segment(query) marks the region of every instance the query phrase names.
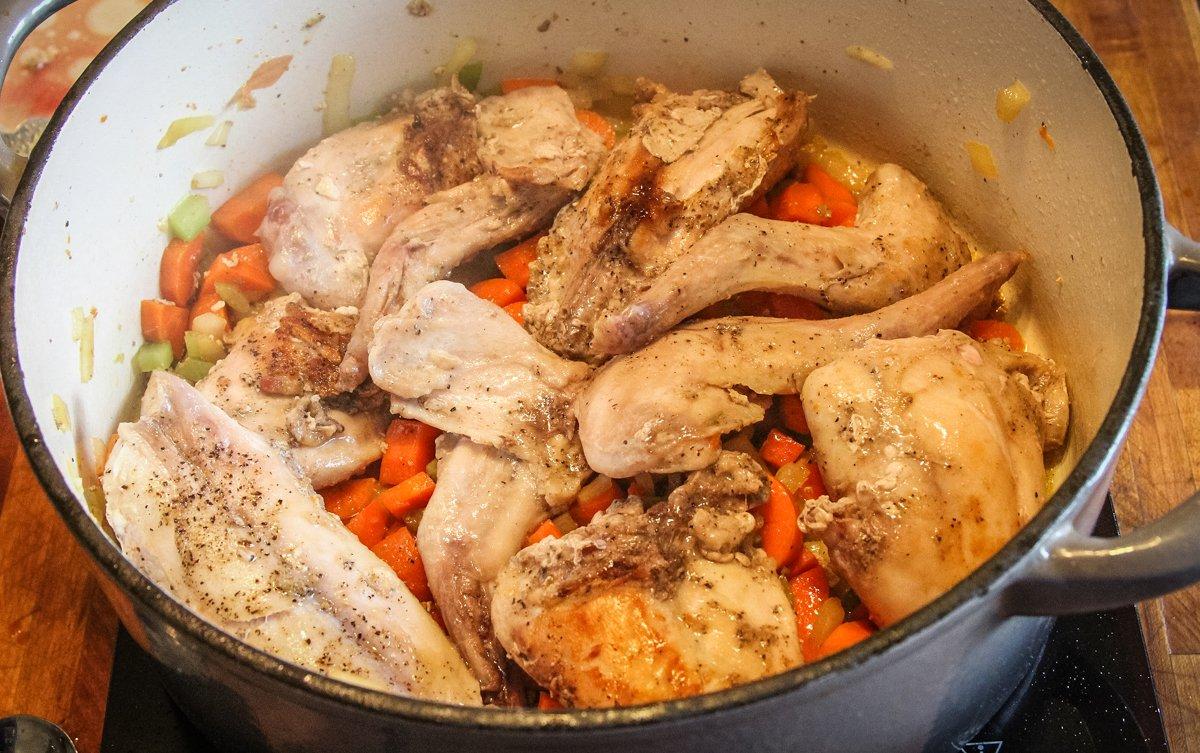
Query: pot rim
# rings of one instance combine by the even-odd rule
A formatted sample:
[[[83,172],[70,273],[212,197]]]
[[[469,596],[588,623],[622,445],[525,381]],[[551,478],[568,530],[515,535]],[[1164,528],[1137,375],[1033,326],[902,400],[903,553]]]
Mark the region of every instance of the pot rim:
[[[68,92],[30,157],[0,236],[0,272],[8,295],[0,298],[0,374],[17,433],[40,483],[77,540],[126,595],[165,621],[172,629],[239,665],[326,701],[414,721],[468,728],[535,732],[580,729],[598,730],[681,721],[762,701],[839,674],[922,637],[951,612],[990,590],[1027,555],[1111,464],[1145,389],[1162,329],[1165,309],[1168,256],[1164,247],[1162,202],[1150,155],[1129,106],[1093,49],[1049,0],[1026,0],[1069,46],[1106,101],[1124,141],[1138,185],[1145,253],[1144,294],[1135,341],[1117,392],[1096,435],[1066,479],[1040,512],[1001,550],[954,588],[905,620],[834,656],[738,687],[683,699],[615,709],[572,710],[552,713],[531,709],[463,707],[371,690],[305,670],[248,645],[203,620],[138,571],[92,519],[59,472],[45,443],[24,384],[15,328],[15,272],[23,228],[38,183],[56,137],[83,95],[105,66],[143,28],[177,0],[154,0],[100,52]]]

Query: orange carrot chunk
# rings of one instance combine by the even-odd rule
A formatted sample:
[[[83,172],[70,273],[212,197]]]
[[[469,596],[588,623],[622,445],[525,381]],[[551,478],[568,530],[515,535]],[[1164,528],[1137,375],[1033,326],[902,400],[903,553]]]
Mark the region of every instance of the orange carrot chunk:
[[[516,302],[524,300],[525,296],[524,291],[517,283],[510,279],[501,277],[484,280],[471,286],[470,290],[479,297],[489,301],[500,307],[504,307]]]
[[[396,485],[424,470],[435,455],[434,443],[440,431],[418,421],[406,419],[394,419],[389,427],[386,436],[387,447],[381,460],[379,479],[381,483],[388,485]]]
[[[810,432],[800,395],[781,395],[778,402],[780,417],[784,427],[795,433],[808,436]]]
[[[147,341],[156,342],[167,342],[171,344],[174,358],[179,360],[184,354],[184,333],[188,328],[190,320],[188,310],[166,301],[149,299],[141,301],[140,314],[142,334]]]
[[[839,203],[853,205],[857,203],[850,189],[835,179],[815,163],[810,163],[805,169],[805,181],[814,185],[826,200],[830,203]]]
[[[777,429],[772,429],[760,447],[760,454],[766,462],[777,468],[796,461],[803,453],[805,446]]]
[[[524,326],[525,322],[524,313],[524,308],[527,301],[518,301],[503,307],[504,311],[519,324]]]
[[[764,219],[771,219],[771,211],[766,197],[762,196],[743,210],[748,213]]]
[[[772,207],[772,214],[775,219],[785,221],[795,221],[821,225],[827,222],[831,215],[825,198],[816,187],[808,183],[790,183],[778,194]]]
[[[559,86],[558,82],[555,79],[530,77],[516,77],[501,80],[500,85],[502,93],[507,94],[519,89],[540,86]]]
[[[969,325],[967,333],[970,337],[982,342],[1000,340],[1012,350],[1020,353],[1025,350],[1024,340],[1019,331],[1012,325],[1006,322],[995,320],[978,320]]]
[[[397,574],[416,598],[421,601],[428,601],[432,598],[422,560],[413,535],[406,527],[400,527],[372,546],[372,551]]]
[[[205,235],[203,231],[190,241],[173,238],[164,249],[160,264],[160,293],[163,298],[172,302],[178,306],[185,307],[190,304],[195,294],[199,280],[198,263],[203,250]]]
[[[843,623],[834,629],[821,645],[818,651],[817,658],[823,658],[846,649],[871,636],[876,631],[869,622],[862,620],[856,620]]]
[[[261,244],[253,243],[218,255],[204,276],[201,288],[201,298],[207,295],[215,295],[217,283],[228,283],[236,286],[249,301],[260,301],[270,295],[276,288],[276,282],[269,272],[267,253]]]
[[[770,315],[779,318],[807,320],[822,320],[828,318],[826,312],[817,305],[807,300],[794,295],[777,293],[769,293],[767,299]]]
[[[251,244],[257,240],[257,230],[266,216],[270,192],[283,184],[283,176],[273,173],[269,173],[261,176],[230,198],[213,213],[211,220],[213,226],[226,237],[243,244]]]
[[[552,710],[565,708],[546,691],[541,691],[539,695],[538,704],[538,708],[541,710]]]
[[[786,567],[795,557],[803,542],[797,525],[797,509],[791,496],[783,485],[772,475],[770,479],[771,483],[771,490],[767,501],[761,508],[763,523],[761,534],[763,550],[776,562],[778,568]]]
[[[384,505],[376,498],[369,503],[346,524],[347,528],[358,537],[361,542],[369,548],[380,542],[387,535],[391,522],[391,516]]]
[[[858,208],[856,204],[837,202],[831,202],[828,204],[830,212],[830,218],[827,224],[831,226],[855,227]]]
[[[579,525],[585,525],[591,522],[595,515],[609,507],[614,501],[622,496],[620,487],[609,477],[602,475],[599,475],[580,490],[576,502],[568,509],[572,517]]]
[[[831,595],[826,572],[820,567],[812,567],[788,578],[788,584],[793,596],[793,604],[796,615],[798,636],[801,642],[805,641],[813,628],[819,607]]]
[[[559,528],[550,520],[544,521],[527,536],[523,546],[530,546],[548,538],[560,538],[562,534]]]
[[[616,136],[614,127],[601,115],[591,110],[579,109],[576,113],[576,117],[585,127],[594,132],[601,138],[606,149],[610,150],[615,146]]]
[[[378,499],[387,509],[394,518],[401,518],[410,512],[427,504],[435,489],[435,483],[425,471],[421,471],[379,494]]]
[[[524,289],[528,286],[530,275],[530,266],[537,257],[538,242],[546,235],[541,234],[528,239],[513,247],[497,254],[494,258],[494,262],[505,278],[511,280]]]
[[[345,521],[350,519],[360,512],[376,497],[378,490],[377,482],[371,478],[358,478],[347,480],[326,488],[320,492],[327,510]]]

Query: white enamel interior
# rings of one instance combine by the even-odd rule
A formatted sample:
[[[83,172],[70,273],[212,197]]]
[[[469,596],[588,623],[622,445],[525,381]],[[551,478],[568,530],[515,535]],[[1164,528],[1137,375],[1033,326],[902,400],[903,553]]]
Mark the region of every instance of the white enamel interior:
[[[580,47],[608,50],[613,71],[655,77],[674,87],[728,86],[759,65],[817,96],[811,110],[824,131],[873,158],[894,160],[914,170],[992,249],[1027,248],[1035,258],[1022,275],[1020,326],[1037,328],[1039,344],[1068,368],[1074,415],[1068,466],[1090,442],[1117,389],[1135,335],[1143,283],[1142,217],[1129,157],[1106,103],[1072,52],[1035,9],[1022,0],[965,3],[955,0],[700,3],[692,2],[459,2],[432,0],[433,13],[421,19],[406,13],[404,1],[179,0],[150,21],[103,70],[63,125],[34,192],[19,256],[15,291],[19,350],[28,392],[47,443],[64,475],[75,479],[74,457],[130,414],[140,384],[128,360],[139,343],[138,299],[157,296],[158,260],[165,240],[156,224],[188,190],[197,170],[224,169],[227,182],[208,194],[214,206],[267,166],[280,168],[320,135],[322,91],[330,56],[347,52],[356,55],[355,113],[369,113],[385,94],[401,86],[426,86],[461,34],[477,37],[487,86],[500,75],[548,73]],[[201,111],[234,121],[227,149],[207,147],[198,133],[161,152],[154,147],[170,121]],[[296,58],[278,85],[258,93],[258,107],[248,111],[225,110],[230,96],[263,59],[288,54]],[[94,379],[80,384],[69,313],[75,305],[97,309]],[[1009,126],[993,115],[995,91],[1019,78],[1034,93],[1031,105]],[[1000,168],[1000,180],[985,182],[972,172],[962,144],[969,138],[991,144]],[[873,48],[895,61],[891,71],[876,69],[845,55],[852,43]],[[51,417],[52,394],[69,405],[72,429],[59,432]],[[1058,144],[1051,152],[1036,133],[1044,120]],[[309,30],[302,27],[320,12],[326,17]]]

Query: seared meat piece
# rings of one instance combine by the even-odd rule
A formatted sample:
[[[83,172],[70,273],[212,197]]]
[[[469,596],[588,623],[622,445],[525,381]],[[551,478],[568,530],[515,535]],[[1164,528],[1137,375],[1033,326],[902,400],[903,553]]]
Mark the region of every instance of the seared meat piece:
[[[812,372],[804,383],[802,397],[829,496],[810,502],[802,517],[804,527],[827,543],[834,566],[861,597],[877,624],[894,624],[950,589],[1006,544],[1045,503],[1044,450],[1060,445],[1066,433],[1068,407],[1067,392],[1062,370],[1045,358],[976,342],[958,331],[944,331],[928,337],[873,342]]]
[[[298,160],[286,176],[282,187],[274,193],[259,235],[270,256],[270,272],[285,290],[302,294],[310,304],[326,309],[358,305],[365,291],[369,264],[396,223],[421,207],[426,196],[470,180],[480,172],[474,98],[462,89],[434,89],[417,98],[410,112],[359,125],[325,138]]]
[[[230,416],[290,456],[304,476],[318,489],[348,478],[382,455],[387,418],[381,404],[373,409],[356,406],[337,394],[338,367],[354,321],[353,314],[305,307],[296,293],[267,302],[259,313],[240,322],[234,332],[231,350],[197,385],[202,394]]]
[[[441,439],[438,488],[427,507],[418,534],[418,546],[445,623],[485,690],[496,691],[502,683],[501,653],[494,644],[488,607],[492,585],[499,568],[518,550],[525,536],[544,519],[563,510],[576,494],[587,471],[569,406],[589,373],[588,366],[563,360],[541,346],[500,308],[475,296],[458,283],[439,281],[425,286],[396,313],[380,319],[370,354],[370,372],[374,383],[391,394],[393,411],[463,437]]]
[[[684,95],[655,89],[650,100],[636,108],[637,119],[628,136],[614,149],[583,196],[558,215],[548,237],[541,242],[531,279],[525,315],[528,325],[539,341],[562,355],[596,361],[603,355],[592,345],[593,326],[605,314],[622,309],[628,300],[714,226],[753,201],[794,165],[806,116],[804,95],[780,90],[766,73],[759,71],[743,80],[738,93],[703,90]]]
[[[589,465],[600,473],[623,479],[641,472],[665,473],[701,468],[713,462],[719,450],[720,435],[763,420],[764,408],[754,395],[796,394],[808,372],[875,338],[889,339],[930,333],[959,323],[975,310],[991,302],[999,286],[1012,275],[1025,254],[1012,252],[989,255],[960,269],[928,290],[873,313],[833,320],[813,321],[736,317],[711,320],[680,327],[636,353],[615,359],[598,371],[575,405],[581,442]]]
[[[873,173],[861,200],[858,227],[831,227],[767,220],[747,214],[735,215],[707,233],[629,300],[628,306],[601,319],[596,325],[595,348],[600,354],[628,353],[660,336],[676,324],[709,305],[745,291],[757,290],[796,294],[837,313],[860,313],[878,309],[925,289],[971,260],[970,247],[924,184],[898,165],[884,164]]]
[[[498,638],[517,663],[564,705],[586,707],[631,705],[719,690],[786,670],[801,661],[794,614],[772,561],[750,542],[755,523],[749,508],[765,500],[769,487],[764,473],[747,455],[723,452],[712,467],[695,473],[667,499],[644,512],[638,498],[618,502],[589,525],[522,550],[500,574],[491,610]]]
[[[376,557],[325,508],[319,495],[266,440],[237,424],[184,381],[161,370],[151,375],[139,422],[121,424],[103,479],[108,521],[126,554],[139,569],[202,617],[249,644],[310,670],[374,688],[457,704],[480,704],[478,685],[438,625],[388,566]]]
[[[434,495],[426,507],[418,531],[418,548],[447,631],[485,692],[494,694],[501,690],[505,679],[506,654],[493,635],[490,611],[493,584],[507,561],[520,549],[527,534],[551,514],[546,499],[538,490],[540,479],[537,467],[516,459],[500,450],[446,433],[438,439],[438,480]]]
[[[378,317],[395,310],[427,283],[447,277],[457,266],[483,250],[524,237],[549,224],[555,214],[592,175],[604,151],[599,138],[579,122],[566,92],[556,87],[533,87],[486,99],[479,104],[480,155],[488,174],[429,198],[428,205],[396,226],[371,266],[370,282],[343,368],[342,387],[349,390],[365,379],[367,353]]]

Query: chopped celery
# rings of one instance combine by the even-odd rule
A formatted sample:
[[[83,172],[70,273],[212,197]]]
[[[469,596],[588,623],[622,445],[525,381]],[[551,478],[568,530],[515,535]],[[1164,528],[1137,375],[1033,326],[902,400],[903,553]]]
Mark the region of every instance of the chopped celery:
[[[185,241],[191,241],[209,224],[211,217],[208,199],[204,196],[196,194],[190,194],[178,203],[170,213],[167,219],[169,230],[173,236]]]
[[[460,84],[469,91],[474,92],[478,86],[482,75],[482,61],[474,61],[464,65],[457,71],[457,77]]]
[[[432,480],[437,481],[437,460],[433,458],[427,465],[425,469],[425,472]]]
[[[790,493],[795,494],[800,487],[807,481],[810,474],[810,469],[806,458],[803,456],[795,462],[786,464],[778,469],[776,476],[779,481]]]
[[[176,365],[174,373],[190,382],[194,383],[205,377],[213,365],[211,362],[188,356]]]
[[[180,139],[189,134],[210,127],[214,122],[213,115],[197,115],[178,119],[170,123],[167,129],[156,147],[160,150],[172,146]]]
[[[71,426],[68,409],[67,405],[60,396],[56,394],[52,394],[52,415],[56,428],[61,431],[69,431]]]
[[[194,359],[214,363],[225,356],[225,348],[220,339],[209,334],[193,331],[187,331],[184,336],[187,355],[188,360]]]
[[[146,342],[138,349],[133,358],[133,365],[138,371],[148,372],[170,368],[173,358],[172,347],[170,343],[162,342]]]
[[[234,313],[240,316],[245,316],[251,313],[252,309],[252,304],[237,285],[232,283],[218,282],[215,285],[215,289],[218,295]]]
[[[327,76],[323,117],[323,130],[326,136],[340,131],[350,126],[351,122],[350,109],[351,104],[350,97],[352,84],[356,68],[355,57],[349,54],[336,54],[332,58]]]
[[[80,379],[83,384],[91,381],[94,371],[94,314],[85,312],[82,308],[78,307],[72,310],[72,339],[79,344],[79,361]]]
[[[223,184],[224,180],[224,173],[219,170],[209,170],[199,172],[193,175],[190,186],[194,189],[208,189],[217,187]]]

